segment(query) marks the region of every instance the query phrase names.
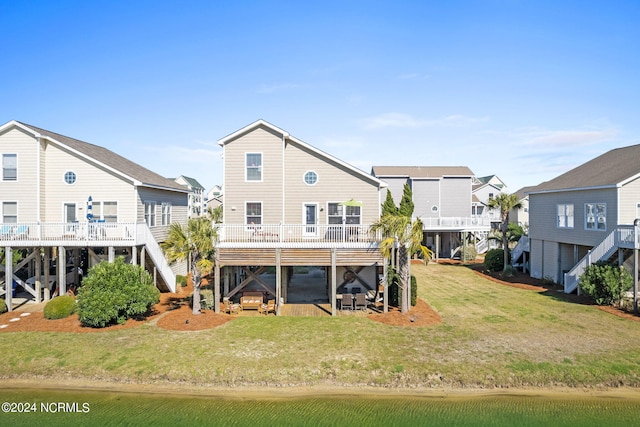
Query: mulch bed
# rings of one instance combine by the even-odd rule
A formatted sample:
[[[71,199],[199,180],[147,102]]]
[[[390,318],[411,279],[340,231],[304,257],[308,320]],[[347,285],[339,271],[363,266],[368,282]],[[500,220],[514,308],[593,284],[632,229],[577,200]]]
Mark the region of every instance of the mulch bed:
[[[0,325],[7,324],[0,332],[15,332],[38,331],[88,333],[117,330],[138,327],[148,322],[164,329],[178,331],[197,331],[209,329],[219,326],[236,318],[225,314],[217,314],[207,309],[199,315],[193,315],[187,299],[193,290],[190,285],[175,293],[162,293],[159,303],[155,305],[150,316],[140,320],[129,319],[125,324],[108,326],[104,328],[92,328],[82,326],[76,314],[64,319],[54,320],[45,319],[41,311],[33,312],[25,316],[21,316],[22,312],[16,311],[0,315]],[[495,282],[525,290],[543,293],[552,293],[557,298],[580,304],[592,304],[588,298],[572,294],[566,295],[556,286],[519,272],[509,277],[504,277],[500,274],[483,271],[483,264],[467,264],[475,273]],[[424,301],[418,298],[416,306],[406,313],[402,313],[396,308],[390,308],[389,313],[374,313],[366,316],[371,320],[389,325],[403,327],[424,327],[442,323],[442,317]],[[640,321],[640,317],[616,308],[599,306],[598,308],[608,313],[624,318]],[[440,260],[439,264],[460,264],[456,261]],[[18,317],[19,321],[10,321]]]

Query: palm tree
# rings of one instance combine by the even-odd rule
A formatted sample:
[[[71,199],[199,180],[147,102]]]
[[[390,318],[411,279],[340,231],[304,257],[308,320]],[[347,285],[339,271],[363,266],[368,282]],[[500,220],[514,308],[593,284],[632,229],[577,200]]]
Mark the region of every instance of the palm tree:
[[[509,238],[508,232],[509,216],[509,212],[513,209],[517,209],[521,207],[518,195],[514,193],[510,194],[502,193],[489,200],[488,206],[495,209],[499,209],[501,217],[500,230],[502,234],[502,238],[504,257],[503,271],[506,270],[509,264],[509,252],[508,248]]]
[[[422,244],[423,234],[423,224],[419,219],[413,220],[409,216],[387,214],[382,216],[379,221],[371,225],[372,232],[381,232],[382,239],[378,246],[385,259],[391,260],[392,266],[397,265],[399,276],[399,286],[402,290],[401,305],[401,312],[405,313],[409,310],[410,298],[410,259],[411,255],[421,252],[427,260],[431,258],[431,251]]]
[[[210,274],[213,270],[214,265],[213,260],[215,248],[214,243],[217,237],[217,231],[214,227],[210,218],[206,217],[190,218],[186,226],[178,223],[171,224],[167,238],[161,245],[170,263],[186,259],[189,261],[191,277],[193,285],[193,306],[192,311],[194,315],[200,314],[201,310],[200,299],[200,290],[202,277]]]

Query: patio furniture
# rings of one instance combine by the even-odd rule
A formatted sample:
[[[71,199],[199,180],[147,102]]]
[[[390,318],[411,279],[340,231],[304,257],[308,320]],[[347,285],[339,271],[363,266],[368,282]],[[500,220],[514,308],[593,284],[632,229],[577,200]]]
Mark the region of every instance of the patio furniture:
[[[224,312],[230,314],[239,314],[240,311],[242,311],[242,307],[240,304],[236,303],[232,303],[228,298],[224,298],[223,301],[224,308]]]
[[[353,295],[349,293],[344,293],[346,294],[342,294],[341,305],[340,309],[343,310],[347,309],[349,310],[353,310]]]
[[[248,309],[254,309],[259,310],[264,301],[262,292],[254,292],[248,291],[243,293],[240,302],[240,304],[243,310]]]
[[[267,308],[266,315],[270,314],[268,313],[274,313],[272,314],[276,315],[276,308],[275,299],[274,299],[267,301]]]
[[[357,310],[361,310],[366,311],[367,307],[366,294],[362,293],[357,293],[355,296],[355,300],[354,309]]]

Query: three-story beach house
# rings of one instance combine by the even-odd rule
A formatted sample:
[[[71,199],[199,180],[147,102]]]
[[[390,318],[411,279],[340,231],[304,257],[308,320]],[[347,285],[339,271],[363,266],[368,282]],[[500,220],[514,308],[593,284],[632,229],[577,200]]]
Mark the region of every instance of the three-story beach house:
[[[337,295],[357,288],[361,291],[377,290],[383,259],[378,249],[379,236],[370,233],[370,225],[380,218],[381,190],[386,186],[382,181],[320,150],[265,121],[259,120],[219,140],[223,150],[223,175],[224,183],[223,224],[219,225],[216,258],[216,311],[221,300],[236,301],[244,295],[263,294],[262,301],[273,299],[278,303],[278,312],[285,305],[292,303],[326,305],[326,309],[335,315]]]
[[[11,309],[11,292],[6,292],[13,281],[34,296],[38,302],[55,285],[59,294],[66,293],[68,281],[79,284],[78,267],[83,266],[84,272],[95,263],[122,255],[130,262],[146,266],[153,274],[158,287],[175,291],[175,273],[186,274],[185,264],[168,265],[158,245],[166,236],[171,222],[187,223],[187,189],[105,148],[12,120],[0,127],[0,155],[2,163],[2,175],[0,181],[0,245],[4,253],[4,261],[2,265],[5,297]],[[26,256],[16,265],[12,258],[12,248],[26,252]]]

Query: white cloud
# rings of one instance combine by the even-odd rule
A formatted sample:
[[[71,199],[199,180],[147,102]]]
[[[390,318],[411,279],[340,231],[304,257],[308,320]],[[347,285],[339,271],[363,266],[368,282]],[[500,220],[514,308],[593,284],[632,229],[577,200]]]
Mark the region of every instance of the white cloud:
[[[434,127],[463,127],[482,122],[489,121],[488,117],[475,118],[457,114],[431,119],[418,118],[404,113],[390,112],[392,113],[385,113],[370,117],[361,119],[360,123],[364,130],[373,130],[385,128],[402,128],[406,129],[411,128]]]

